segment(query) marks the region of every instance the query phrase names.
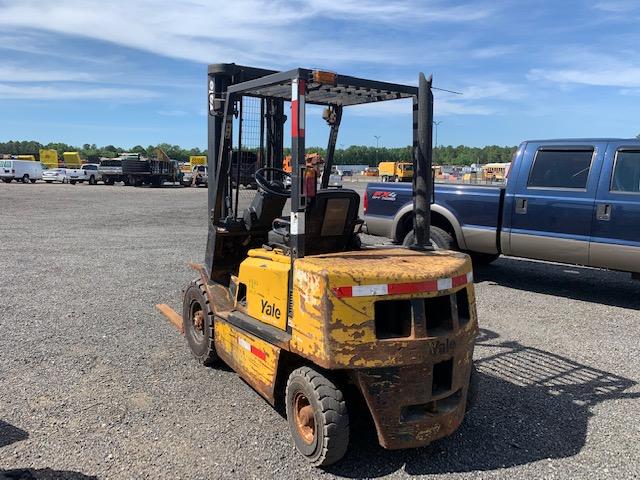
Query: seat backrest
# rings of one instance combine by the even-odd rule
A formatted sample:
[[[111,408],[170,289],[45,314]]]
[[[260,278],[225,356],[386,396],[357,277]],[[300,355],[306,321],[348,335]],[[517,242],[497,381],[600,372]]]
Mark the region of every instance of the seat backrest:
[[[320,189],[306,210],[305,221],[305,254],[309,255],[345,251],[353,238],[354,231],[358,218],[360,198],[359,194],[353,190],[347,189]]]

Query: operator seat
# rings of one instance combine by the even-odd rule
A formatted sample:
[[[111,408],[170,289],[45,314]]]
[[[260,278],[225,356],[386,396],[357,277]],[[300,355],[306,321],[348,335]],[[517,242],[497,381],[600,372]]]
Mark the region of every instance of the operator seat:
[[[319,189],[311,203],[307,206],[305,218],[306,229],[305,236],[305,255],[310,255],[343,251],[351,249],[357,243],[355,231],[358,220],[360,196],[356,191],[349,189]],[[291,238],[288,234],[283,238],[273,231],[269,235],[269,240],[276,244],[281,243],[291,249]]]

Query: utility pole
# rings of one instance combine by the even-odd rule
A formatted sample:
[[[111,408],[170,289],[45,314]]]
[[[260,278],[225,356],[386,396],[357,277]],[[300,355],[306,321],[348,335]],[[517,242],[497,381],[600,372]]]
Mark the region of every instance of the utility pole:
[[[379,140],[382,137],[378,135],[374,135],[374,138],[376,138],[376,152],[375,156],[376,160],[376,167],[379,163],[378,158]]]

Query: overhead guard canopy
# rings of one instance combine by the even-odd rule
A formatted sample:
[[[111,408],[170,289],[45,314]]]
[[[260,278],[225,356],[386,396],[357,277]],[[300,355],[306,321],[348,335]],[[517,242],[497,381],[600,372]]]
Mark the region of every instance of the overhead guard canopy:
[[[315,80],[313,70],[296,69],[284,72],[280,72],[256,79],[232,85],[227,89],[231,93],[239,93],[252,96],[270,98],[275,98],[291,102],[291,79],[297,77],[306,78],[307,86],[305,102],[309,104],[341,106],[347,106],[414,97],[418,95],[418,87],[371,80],[335,74],[335,84],[322,83]]]

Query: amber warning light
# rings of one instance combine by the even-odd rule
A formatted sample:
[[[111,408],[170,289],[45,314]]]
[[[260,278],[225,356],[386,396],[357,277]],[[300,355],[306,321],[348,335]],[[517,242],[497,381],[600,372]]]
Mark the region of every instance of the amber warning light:
[[[332,72],[316,70],[313,73],[313,78],[314,82],[322,84],[327,84],[336,85],[336,73]]]

